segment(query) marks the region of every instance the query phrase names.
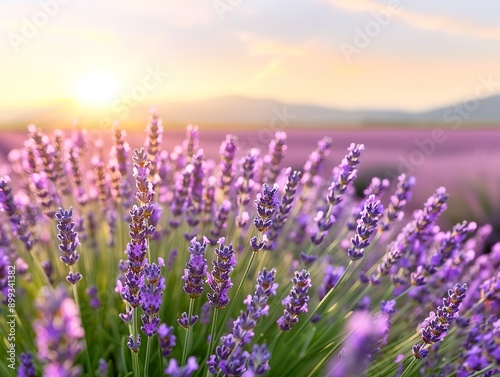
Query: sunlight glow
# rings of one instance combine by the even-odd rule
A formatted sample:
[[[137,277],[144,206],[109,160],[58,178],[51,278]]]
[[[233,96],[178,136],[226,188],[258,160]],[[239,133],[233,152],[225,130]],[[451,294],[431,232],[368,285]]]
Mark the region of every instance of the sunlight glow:
[[[104,72],[91,72],[80,78],[76,85],[76,96],[79,101],[85,104],[94,105],[101,105],[106,103],[113,99],[118,90],[118,83],[112,76]]]

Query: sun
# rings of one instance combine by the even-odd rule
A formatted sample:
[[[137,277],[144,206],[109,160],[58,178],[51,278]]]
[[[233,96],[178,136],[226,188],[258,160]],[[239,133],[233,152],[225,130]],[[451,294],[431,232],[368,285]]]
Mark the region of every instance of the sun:
[[[78,100],[84,104],[91,105],[103,105],[107,103],[116,96],[118,89],[118,84],[112,75],[105,72],[91,72],[78,79],[76,86],[76,96]]]

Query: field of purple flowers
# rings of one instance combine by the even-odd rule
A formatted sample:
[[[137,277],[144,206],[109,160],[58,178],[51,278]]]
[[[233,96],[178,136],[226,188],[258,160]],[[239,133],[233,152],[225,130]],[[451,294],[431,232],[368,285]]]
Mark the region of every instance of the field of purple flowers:
[[[153,113],[146,128],[144,146],[132,151],[125,131],[117,126],[109,141],[89,140],[86,130],[54,131],[50,136],[31,124],[25,144],[9,154],[9,175],[0,177],[0,270],[2,351],[1,376],[244,376],[344,376],[491,376],[500,373],[500,243],[488,244],[492,226],[462,219],[452,227],[440,229],[440,218],[447,209],[449,193],[439,184],[424,195],[429,198],[415,204],[412,192],[429,189],[409,174],[401,174],[392,182],[375,176],[356,191],[355,182],[366,150],[363,144],[346,145],[345,158],[331,162],[331,140],[324,136],[300,167],[284,165],[285,155],[295,153],[284,132],[277,132],[267,147],[253,148],[230,134],[222,142],[217,159],[206,156],[196,126],[188,126],[182,145],[166,150],[161,119]]]

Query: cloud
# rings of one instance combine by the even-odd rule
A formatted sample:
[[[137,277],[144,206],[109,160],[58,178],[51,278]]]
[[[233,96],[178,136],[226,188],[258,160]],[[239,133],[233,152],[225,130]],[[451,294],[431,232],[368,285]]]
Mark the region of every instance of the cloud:
[[[415,12],[405,9],[404,1],[399,1],[402,11],[393,17],[411,27],[422,30],[431,31],[440,31],[446,34],[484,39],[500,39],[500,27],[490,27],[467,21],[455,19],[448,16],[445,16]],[[370,12],[388,9],[388,5],[372,0],[323,0],[338,9],[351,13]]]
[[[289,43],[282,40],[264,37],[250,32],[236,32],[236,39],[245,44],[248,55],[253,57],[268,56],[296,56],[301,54],[301,46],[296,44]]]

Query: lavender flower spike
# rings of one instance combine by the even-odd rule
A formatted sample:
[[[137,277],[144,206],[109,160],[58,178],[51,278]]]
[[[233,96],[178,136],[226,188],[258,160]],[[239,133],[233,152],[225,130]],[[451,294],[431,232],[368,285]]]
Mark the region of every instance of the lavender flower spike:
[[[164,262],[162,258],[158,258],[158,264],[153,263],[148,265],[144,268],[145,284],[140,287],[140,303],[144,313],[141,317],[143,325],[141,329],[148,337],[152,337],[157,333],[160,322],[159,313],[162,300],[163,291],[165,288],[165,280],[161,273],[161,269],[164,265]]]
[[[248,361],[248,370],[241,377],[247,377],[262,376],[267,373],[270,369],[269,362],[271,355],[267,348],[265,344],[259,346],[258,344],[254,344],[253,348]]]
[[[413,348],[413,353],[416,358],[425,358],[428,354],[428,346],[432,344],[441,342],[448,333],[451,324],[458,316],[460,305],[465,297],[467,286],[466,284],[456,284],[453,289],[449,289],[447,297],[443,298],[443,306],[439,306],[436,313],[431,311],[429,315],[423,323],[421,330],[421,337],[424,344],[416,344]]]
[[[161,324],[158,330],[158,335],[160,346],[162,356],[165,357],[169,356],[173,348],[176,344],[176,337],[174,334],[174,330],[172,326],[169,327],[165,324]]]
[[[71,268],[79,259],[79,255],[76,251],[76,249],[79,245],[78,234],[74,231],[75,223],[73,220],[73,210],[71,206],[69,210],[64,210],[61,208],[55,213],[55,217],[58,221],[57,228],[59,232],[57,236],[60,242],[59,249],[63,254],[60,258],[61,261]],[[79,272],[74,273],[70,272],[66,279],[72,284],[76,284],[82,277]]]
[[[332,206],[341,202],[344,194],[349,184],[356,176],[357,172],[356,167],[360,162],[359,158],[362,151],[365,149],[363,144],[357,144],[352,143],[348,149],[348,153],[338,167],[334,168],[333,173],[334,178],[329,188],[329,192],[327,197],[328,201]]]
[[[234,251],[232,244],[228,246],[225,245],[225,238],[223,237],[218,240],[219,247],[215,249],[216,257],[212,262],[213,266],[212,272],[207,277],[207,281],[213,293],[208,293],[208,297],[210,304],[213,308],[221,309],[226,307],[229,302],[228,291],[231,288],[232,284],[229,274],[234,268],[236,261]]]
[[[12,192],[11,181],[10,176],[0,177],[0,209],[6,212],[9,218],[10,226],[12,231],[17,237],[20,240],[24,243],[28,251],[32,249],[33,245],[32,237],[26,222],[22,217],[20,212],[14,200],[14,196]]]
[[[257,194],[257,199],[254,201],[257,209],[257,215],[254,219],[254,224],[258,231],[262,234],[264,239],[260,242],[255,236],[250,240],[250,244],[254,252],[261,250],[265,245],[267,237],[264,238],[265,234],[273,224],[272,218],[274,215],[278,202],[277,194],[279,187],[276,183],[271,190],[265,182],[263,185],[263,193]]]
[[[207,261],[205,258],[205,251],[209,241],[205,236],[202,243],[198,242],[195,237],[192,239],[188,248],[190,255],[189,261],[187,262],[183,278],[184,282],[184,286],[183,288],[185,292],[190,298],[195,299],[199,297],[203,293],[206,275],[207,275]]]
[[[351,247],[347,249],[347,254],[353,261],[362,258],[364,254],[364,250],[369,244],[369,239],[376,229],[379,218],[383,211],[383,207],[380,203],[380,201],[376,201],[374,195],[370,195],[366,201],[363,211],[361,213],[361,218],[357,220],[356,234],[351,239]]]
[[[407,178],[405,174],[401,174],[398,178],[397,188],[395,192],[390,199],[390,203],[384,213],[384,217],[380,224],[381,231],[385,231],[389,230],[390,226],[393,222],[401,220],[404,214],[403,211],[404,208],[411,197],[411,192],[412,188],[415,184],[415,178],[412,176]]]
[[[292,280],[293,284],[294,284],[289,294],[282,302],[285,307],[284,313],[277,321],[279,329],[283,331],[289,331],[298,321],[298,316],[308,310],[308,300],[309,302],[308,290],[311,285],[310,275],[305,269],[300,272],[296,271],[295,276]]]

